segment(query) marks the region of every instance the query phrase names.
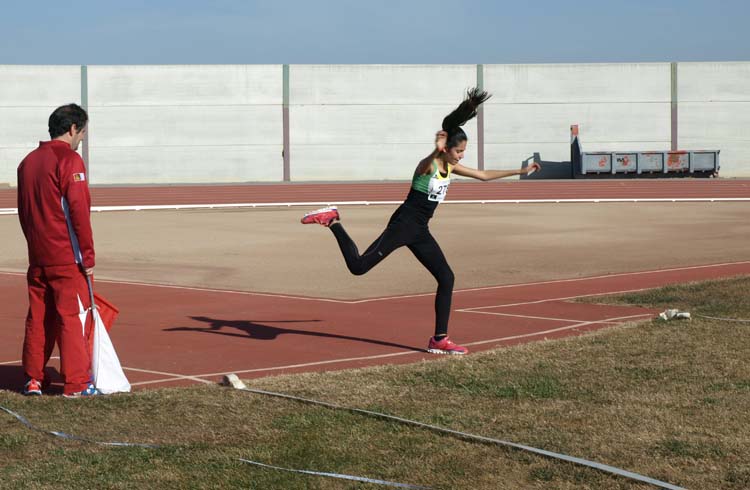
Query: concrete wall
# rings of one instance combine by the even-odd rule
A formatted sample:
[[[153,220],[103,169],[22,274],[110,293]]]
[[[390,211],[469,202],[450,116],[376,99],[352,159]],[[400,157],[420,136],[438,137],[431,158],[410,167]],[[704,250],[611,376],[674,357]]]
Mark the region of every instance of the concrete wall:
[[[0,66],[0,183],[8,183],[15,184],[17,166],[26,154],[38,146],[39,141],[49,140],[47,122],[50,114],[57,107],[65,103],[81,103],[81,66]]]
[[[522,65],[450,65],[290,65],[286,81],[283,65],[88,66],[85,97],[91,118],[89,132],[90,182],[98,184],[282,181],[284,174],[284,107],[288,107],[290,180],[408,180],[416,163],[428,153],[443,117],[458,104],[466,88],[480,83],[494,95],[484,107],[484,162],[486,168],[514,168],[537,152],[544,161],[569,161],[569,124],[579,123],[584,150],[668,150],[671,146],[671,101],[678,102],[677,139],[679,149],[721,149],[722,176],[750,176],[750,63],[679,63],[674,93],[669,63]],[[82,101],[82,83],[80,66],[0,66],[0,182],[16,183],[15,170],[22,157],[47,137],[46,120],[56,105]],[[465,126],[470,139],[465,165],[479,164],[478,122],[474,119]]]
[[[679,63],[678,68],[678,93],[679,147],[687,149],[720,149],[721,169],[720,174],[724,176],[750,176],[750,63]]]
[[[291,65],[290,70],[290,124],[291,180],[331,180],[410,179],[416,164],[432,150],[435,132],[439,130],[442,118],[456,106],[466,88],[476,85],[476,65]],[[477,153],[475,145],[466,155],[468,165],[477,165]],[[476,135],[476,120],[467,124],[467,131]]]
[[[666,150],[670,148],[670,63],[655,64],[528,65],[484,65],[484,87],[493,94],[485,109],[485,168],[512,168],[538,151],[544,161],[570,161],[569,128],[570,124],[579,124],[585,151],[614,150]]]
[[[88,68],[91,183],[166,183],[276,181],[282,179],[282,65],[212,65],[206,66],[185,65],[181,66],[93,66]]]

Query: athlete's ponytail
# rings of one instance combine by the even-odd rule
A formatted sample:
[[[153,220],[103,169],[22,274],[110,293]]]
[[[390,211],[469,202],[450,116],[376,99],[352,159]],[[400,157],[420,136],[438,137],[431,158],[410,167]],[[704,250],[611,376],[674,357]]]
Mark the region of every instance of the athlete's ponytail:
[[[467,140],[466,134],[461,128],[465,123],[476,116],[478,107],[484,102],[492,96],[486,92],[476,87],[468,90],[464,101],[453,111],[449,115],[445,117],[442,123],[442,129],[448,133],[446,148],[453,148],[463,141]]]

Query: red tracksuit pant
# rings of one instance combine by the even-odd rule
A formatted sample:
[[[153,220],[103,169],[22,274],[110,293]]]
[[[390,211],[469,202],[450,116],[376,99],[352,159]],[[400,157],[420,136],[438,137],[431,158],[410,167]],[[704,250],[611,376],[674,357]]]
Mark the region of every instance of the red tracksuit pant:
[[[27,274],[29,297],[29,304],[23,349],[23,364],[26,375],[44,383],[44,369],[52,353],[55,343],[59,345],[61,372],[64,382],[64,393],[69,394],[81,391],[87,387],[90,382],[92,321],[86,311],[90,304],[87,282],[78,265],[30,267]]]

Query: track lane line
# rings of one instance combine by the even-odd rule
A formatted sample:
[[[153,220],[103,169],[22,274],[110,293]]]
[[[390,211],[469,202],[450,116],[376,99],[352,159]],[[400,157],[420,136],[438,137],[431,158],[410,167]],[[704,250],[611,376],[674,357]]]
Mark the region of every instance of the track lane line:
[[[551,298],[530,301],[497,305],[465,308],[453,310],[457,312],[468,313],[481,313],[477,310],[508,307],[529,305],[555,301],[563,301],[587,297],[603,296],[617,294],[621,294],[646,291],[654,288],[639,288],[641,289],[624,290],[600,293],[586,294],[574,296]]]
[[[355,304],[421,297],[434,296],[435,292],[368,298],[357,300],[344,300],[321,297],[311,297],[247,291],[228,290],[143,282],[108,279],[98,279],[97,282],[103,283],[129,285],[170,289],[175,289],[215,293],[220,293],[310,301],[315,301],[345,304]],[[454,294],[502,289],[580,282],[612,278],[655,274],[713,268],[747,265],[750,261],[739,261],[722,263],[649,270],[645,271],[610,274],[586,277],[533,282],[460,289],[454,290]],[[13,271],[0,271],[0,275],[26,276],[26,274]],[[652,288],[644,288],[639,290],[654,289]],[[616,294],[616,292],[600,294]],[[592,296],[597,294],[586,295]]]
[[[548,317],[533,316],[529,315],[492,312],[476,311],[469,311],[453,310],[459,312],[501,316],[518,318],[529,319],[541,320],[546,321],[557,321],[571,323],[577,323],[589,321],[590,320],[574,319],[568,319]],[[602,323],[619,323],[617,322],[599,322]]]
[[[599,321],[588,321],[538,332],[533,332],[526,334],[522,334],[494,339],[465,343],[462,345],[470,346],[481,345],[485,344],[538,336],[577,328],[590,325],[599,324],[611,324],[609,323],[623,324],[627,323],[627,320],[632,320],[637,318],[653,316],[650,314],[642,314],[636,315],[610,318]],[[614,322],[617,320],[626,320],[621,322]]]
[[[156,374],[170,376],[175,380],[184,379],[204,383],[211,384],[211,382],[195,377],[188,375],[183,375],[179,374],[160,371],[142,369],[138,368],[127,367],[123,366],[123,370],[145,373],[150,374]]]
[[[306,363],[241,370],[226,371],[203,374],[181,376],[185,379],[216,377],[231,374],[245,374],[311,367],[338,363],[363,361],[412,355],[424,355],[427,351],[405,351],[369,356],[335,359]],[[473,346],[532,337],[569,330],[590,325],[609,323],[623,324],[632,319],[653,316],[649,313],[627,316],[606,318],[601,320],[585,321],[552,329],[498,338],[472,342],[462,344],[468,346]],[[182,375],[175,375],[175,377],[135,383],[131,385],[141,385],[175,381]],[[200,380],[207,385],[215,382],[208,380]]]

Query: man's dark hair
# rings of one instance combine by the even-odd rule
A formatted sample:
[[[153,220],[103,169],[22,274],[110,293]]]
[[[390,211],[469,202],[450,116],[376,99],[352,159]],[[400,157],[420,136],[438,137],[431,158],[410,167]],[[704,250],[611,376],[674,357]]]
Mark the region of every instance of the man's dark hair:
[[[66,133],[75,125],[78,132],[83,129],[88,121],[88,116],[86,112],[83,108],[76,104],[71,103],[57,108],[49,117],[48,126],[50,137],[53,139]]]

